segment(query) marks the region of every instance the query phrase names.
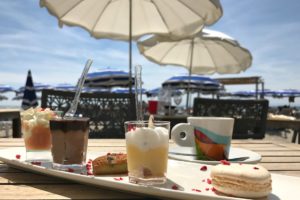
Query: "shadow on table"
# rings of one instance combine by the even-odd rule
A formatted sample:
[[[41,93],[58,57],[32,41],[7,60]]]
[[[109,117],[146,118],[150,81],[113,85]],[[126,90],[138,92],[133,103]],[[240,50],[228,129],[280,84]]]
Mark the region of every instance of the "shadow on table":
[[[80,184],[67,180],[55,177],[32,173],[24,171],[10,167],[1,170],[0,177],[0,181],[2,178],[2,183],[0,191],[4,190],[7,197],[12,196],[18,197],[24,197],[32,199],[41,199],[45,198],[54,199],[109,199],[119,198],[122,197],[122,199],[142,199],[146,197],[140,197],[136,195],[123,192],[117,191],[102,187],[96,187],[88,185],[84,185]],[[4,199],[7,198],[3,196]]]

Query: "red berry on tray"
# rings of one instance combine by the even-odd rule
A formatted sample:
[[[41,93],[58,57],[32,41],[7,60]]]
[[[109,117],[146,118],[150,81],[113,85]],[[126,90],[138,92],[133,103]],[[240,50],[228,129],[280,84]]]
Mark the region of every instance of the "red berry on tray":
[[[74,172],[74,169],[70,168],[69,167],[67,171],[70,172]]]
[[[207,183],[210,184],[212,184],[212,180],[211,179],[207,179]]]
[[[220,163],[224,165],[230,165],[230,162],[226,160],[220,160]]]
[[[178,190],[179,189],[177,185],[175,183],[172,187],[173,190]]]
[[[193,188],[192,191],[199,192],[201,192],[201,190]]]

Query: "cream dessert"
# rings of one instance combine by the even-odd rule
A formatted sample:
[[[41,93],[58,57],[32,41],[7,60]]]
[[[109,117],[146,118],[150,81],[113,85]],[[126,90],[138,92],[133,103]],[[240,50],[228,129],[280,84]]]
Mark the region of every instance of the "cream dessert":
[[[81,165],[85,163],[86,159],[87,146],[88,142],[89,128],[89,118],[78,118],[74,117],[72,118],[68,118],[56,119],[50,120],[50,126],[52,138],[52,147],[51,151],[52,151],[53,162],[64,165],[77,164]]]
[[[166,179],[168,156],[169,129],[169,122],[166,122],[167,126],[165,127],[159,127],[154,123],[155,127],[151,128],[147,127],[139,127],[127,128],[126,137],[127,158],[129,177],[130,182],[141,183],[147,184],[152,182],[155,183],[164,183]]]
[[[22,112],[21,113],[22,129],[26,150],[29,151],[50,150],[51,148],[51,134],[49,126],[49,120],[52,119],[57,118],[57,117],[54,111],[53,111],[48,108],[44,109],[40,108],[31,108],[27,110]]]

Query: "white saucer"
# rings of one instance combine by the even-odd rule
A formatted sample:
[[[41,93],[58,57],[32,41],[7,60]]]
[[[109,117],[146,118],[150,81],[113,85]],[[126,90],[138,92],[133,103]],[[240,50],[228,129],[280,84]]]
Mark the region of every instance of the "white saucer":
[[[198,163],[215,165],[221,163],[218,161],[195,160],[195,155],[193,147],[182,147],[176,146],[178,147],[170,147],[169,152],[169,158],[176,160],[178,160],[192,162]],[[258,163],[261,159],[261,155],[255,152],[248,150],[240,148],[231,147],[229,153],[229,160],[242,157],[250,157],[246,159],[241,161],[236,160],[236,161],[233,160],[229,162],[249,163],[253,163],[251,164]]]

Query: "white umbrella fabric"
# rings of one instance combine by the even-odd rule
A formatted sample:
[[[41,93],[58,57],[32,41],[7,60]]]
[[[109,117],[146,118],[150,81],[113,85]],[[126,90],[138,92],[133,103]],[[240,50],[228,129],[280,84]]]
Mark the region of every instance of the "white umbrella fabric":
[[[59,21],[59,25],[79,26],[87,30],[94,38],[104,38],[122,40],[128,40],[130,36],[130,26],[132,25],[131,37],[134,41],[146,34],[157,34],[167,36],[176,39],[182,38],[187,35],[191,35],[200,31],[204,25],[210,25],[217,21],[222,15],[222,8],[219,0],[131,0],[66,0],[62,1],[54,0],[41,0],[40,5],[46,7],[51,14],[57,17]],[[133,20],[129,20],[131,16]]]
[[[178,39],[193,35],[200,31],[204,25],[210,25],[217,21],[222,15],[222,8],[219,0],[130,0],[66,0],[62,1],[58,0],[40,0],[40,5],[46,7],[51,14],[57,17],[59,21],[59,25],[79,26],[87,30],[94,38],[104,38],[122,40],[129,40],[129,73],[131,78],[132,72],[132,54],[131,41],[136,40],[142,36],[148,34],[157,34],[166,36],[173,39]],[[128,87],[131,88],[132,79]]]
[[[159,36],[154,36],[142,41],[138,41],[138,47],[141,54],[142,54],[151,61],[161,65],[169,65],[167,64],[175,65],[187,68],[189,71],[189,75],[194,74],[211,74],[215,73],[224,74],[235,74],[245,70],[251,66],[252,60],[252,54],[247,50],[239,45],[238,41],[227,35],[221,32],[204,29],[195,36],[190,38],[177,41],[173,41],[167,38]],[[189,101],[189,93],[188,91],[187,100],[187,108]]]
[[[161,65],[175,65],[187,68],[191,74],[211,74],[215,73],[224,74],[236,74],[249,68],[252,62],[252,57],[249,51],[239,45],[238,41],[220,32],[205,29],[194,37],[177,41],[171,41],[163,37],[154,36],[143,41],[139,41],[138,44],[139,51],[147,58],[151,61]]]

